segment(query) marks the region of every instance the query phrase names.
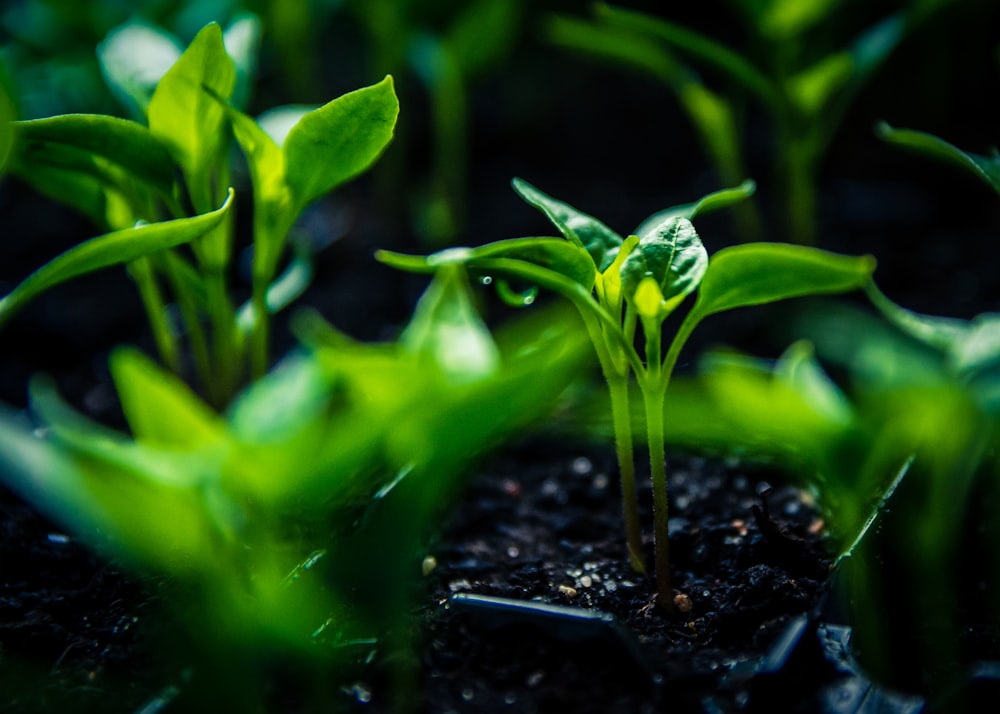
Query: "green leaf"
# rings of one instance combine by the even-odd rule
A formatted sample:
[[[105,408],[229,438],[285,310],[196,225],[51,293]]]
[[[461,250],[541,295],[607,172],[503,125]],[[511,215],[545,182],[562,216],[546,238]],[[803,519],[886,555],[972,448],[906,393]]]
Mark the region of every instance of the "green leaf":
[[[752,179],[747,179],[738,186],[717,191],[706,195],[695,202],[665,209],[656,213],[644,220],[634,232],[637,235],[644,235],[655,229],[659,225],[674,217],[682,217],[692,221],[698,216],[710,213],[744,201],[753,195],[756,190],[756,184]]]
[[[190,449],[218,442],[224,434],[222,420],[176,376],[159,367],[142,353],[130,348],[120,348],[113,352],[110,359],[110,368],[123,410],[136,441],[153,447]]]
[[[774,41],[781,42],[796,38],[806,31],[827,19],[837,8],[838,0],[772,0],[763,4],[759,29],[762,34]]]
[[[201,30],[181,56],[160,81],[150,101],[148,109],[150,130],[170,147],[189,181],[194,201],[205,200],[206,184],[214,166],[220,160],[227,136],[224,130],[225,109],[209,92],[226,100],[231,96],[235,81],[235,67],[224,46],[221,28],[214,22]]]
[[[813,344],[802,339],[785,350],[775,368],[775,376],[797,393],[802,396],[806,403],[831,422],[847,425],[853,418],[853,410],[847,397],[824,371],[816,358]]]
[[[464,75],[469,78],[482,72],[501,59],[516,39],[519,28],[520,4],[509,0],[479,0],[466,4],[457,14],[444,38]]]
[[[851,77],[854,67],[852,58],[848,52],[839,52],[827,55],[812,65],[798,72],[789,78],[787,88],[797,107],[805,117],[813,117],[827,109],[830,97],[845,86]]]
[[[387,251],[377,251],[375,258],[396,268],[412,272],[427,273],[435,272],[438,268],[449,265],[463,265],[472,270],[481,270],[484,262],[500,259],[514,259],[542,267],[567,277],[587,290],[593,287],[596,273],[592,260],[585,250],[561,239],[541,237],[530,237],[498,241],[474,248],[460,247],[446,249],[425,257],[400,254]]]
[[[104,160],[121,167],[131,176],[143,181],[167,197],[173,195],[175,166],[167,149],[147,128],[135,122],[104,115],[71,114],[17,123],[21,146],[18,150],[21,154],[22,172],[29,174],[37,164],[45,164],[92,173],[95,161]]]
[[[17,117],[10,86],[4,66],[0,62],[0,176],[3,175],[8,159],[13,149],[15,138],[14,122]]]
[[[475,309],[464,269],[459,265],[445,265],[438,270],[433,281],[418,303],[411,321],[400,337],[402,347],[437,369],[453,384],[463,384],[480,380],[495,374],[499,368],[499,353],[487,327]]]
[[[745,306],[757,305],[800,296],[839,293],[861,288],[869,283],[876,264],[872,256],[848,257],[808,247],[774,243],[753,243],[725,248],[713,255],[705,272],[692,314],[700,318],[719,312]]]
[[[140,21],[130,21],[111,30],[103,41],[98,45],[97,54],[101,70],[112,93],[134,117],[144,117],[157,83],[182,55],[182,47],[173,36],[154,25]]]
[[[954,351],[952,357],[952,367],[961,374],[977,374],[996,365],[1000,360],[1000,313],[985,313],[977,316],[971,321],[966,339],[960,343]]]
[[[881,138],[895,145],[962,168],[970,172],[986,183],[996,192],[1000,194],[1000,156],[995,151],[990,157],[964,152],[953,145],[931,134],[907,129],[895,129],[883,121],[877,128],[877,132]]]
[[[568,204],[552,198],[519,177],[512,180],[513,188],[525,201],[539,210],[557,227],[566,239],[587,251],[597,269],[603,271],[613,261],[619,247],[623,241],[622,237],[595,218],[579,211]]]
[[[641,284],[648,278],[653,278],[662,295],[659,314],[661,319],[670,313],[685,297],[698,288],[708,265],[707,253],[693,225],[686,218],[670,218],[652,231],[641,237],[637,247],[625,259],[621,268],[622,285],[626,298],[633,300]]]
[[[882,293],[873,281],[866,288],[866,293],[872,303],[886,319],[904,333],[944,353],[951,352],[968,339],[971,330],[970,323],[954,318],[923,315],[899,306]]]
[[[385,77],[381,82],[346,94],[307,114],[290,131],[283,146],[287,182],[299,211],[317,198],[358,175],[370,167],[391,141],[399,109],[391,75]]]
[[[37,270],[0,301],[0,326],[27,303],[45,291],[72,278],[109,266],[123,263],[189,242],[203,235],[221,222],[231,206],[233,193],[230,189],[229,197],[221,207],[213,212],[190,218],[143,225],[106,234],[89,240],[65,252]]]

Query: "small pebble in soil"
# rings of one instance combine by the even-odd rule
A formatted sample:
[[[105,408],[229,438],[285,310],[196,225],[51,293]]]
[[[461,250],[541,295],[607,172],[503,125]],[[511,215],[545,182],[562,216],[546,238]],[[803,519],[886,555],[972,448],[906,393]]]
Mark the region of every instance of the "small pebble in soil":
[[[421,568],[423,576],[426,577],[432,573],[437,566],[437,559],[433,556],[429,555],[423,559]]]
[[[675,595],[673,601],[675,606],[679,612],[687,614],[691,612],[693,608],[693,604],[689,595],[682,593]]]
[[[558,588],[559,592],[567,598],[570,599],[574,599],[578,596],[578,591],[574,588],[570,586],[564,585],[560,585]]]
[[[586,457],[578,457],[573,462],[571,467],[573,472],[578,475],[586,475],[592,472],[593,466],[591,461]]]

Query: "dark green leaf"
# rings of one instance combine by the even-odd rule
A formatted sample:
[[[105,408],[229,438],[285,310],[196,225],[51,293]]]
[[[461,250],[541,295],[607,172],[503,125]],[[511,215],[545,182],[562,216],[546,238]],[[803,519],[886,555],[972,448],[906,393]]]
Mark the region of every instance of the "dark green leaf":
[[[132,176],[146,183],[167,197],[173,194],[175,166],[166,148],[147,128],[134,122],[104,115],[72,114],[17,123],[21,145],[23,172],[30,173],[35,164],[46,162],[56,166],[92,172],[95,159],[103,159],[119,166]]]
[[[323,195],[369,168],[391,141],[399,109],[391,75],[377,84],[348,93],[305,115],[289,133],[283,146],[287,182],[299,210]]]
[[[891,143],[904,148],[960,167],[970,172],[988,184],[995,192],[1000,193],[1000,157],[996,153],[986,156],[964,152],[953,145],[931,134],[907,129],[896,129],[883,122],[878,125],[877,131],[880,137]]]
[[[741,202],[752,196],[756,190],[756,184],[752,179],[747,179],[738,186],[717,191],[706,195],[695,202],[672,207],[656,213],[648,218],[633,232],[637,235],[645,235],[669,219],[675,217],[682,217],[693,221],[697,216],[707,214]]]
[[[526,202],[538,209],[557,227],[566,239],[586,250],[598,270],[603,271],[613,260],[618,248],[623,241],[622,237],[598,220],[561,201],[552,198],[522,179],[514,178],[512,184],[514,189]]]
[[[698,288],[708,265],[707,253],[692,223],[684,218],[670,218],[652,231],[641,237],[637,246],[625,259],[621,268],[622,288],[627,299],[632,300],[644,279],[652,278],[659,288],[661,304],[658,316],[665,317],[689,294]]]
[[[870,256],[848,257],[808,247],[774,243],[754,243],[725,248],[712,256],[700,287],[696,304],[691,313],[699,318],[738,307],[762,304],[800,296],[838,293],[862,288],[870,282],[876,260]]]
[[[77,276],[109,266],[126,262],[192,241],[218,225],[227,213],[232,201],[233,193],[230,189],[229,197],[220,208],[210,213],[190,218],[145,225],[113,232],[89,240],[65,252],[40,268],[22,282],[9,294],[0,301],[0,325],[31,300],[48,289]]]

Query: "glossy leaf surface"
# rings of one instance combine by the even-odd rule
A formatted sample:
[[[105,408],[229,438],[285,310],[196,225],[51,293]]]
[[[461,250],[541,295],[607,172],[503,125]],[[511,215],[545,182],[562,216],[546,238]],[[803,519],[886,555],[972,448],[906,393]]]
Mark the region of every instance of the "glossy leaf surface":
[[[670,218],[649,233],[641,237],[637,246],[625,259],[621,268],[622,287],[626,296],[631,299],[645,279],[652,277],[659,289],[661,304],[658,317],[665,317],[689,294],[698,288],[708,265],[708,255],[698,235],[690,221],[684,218]]]

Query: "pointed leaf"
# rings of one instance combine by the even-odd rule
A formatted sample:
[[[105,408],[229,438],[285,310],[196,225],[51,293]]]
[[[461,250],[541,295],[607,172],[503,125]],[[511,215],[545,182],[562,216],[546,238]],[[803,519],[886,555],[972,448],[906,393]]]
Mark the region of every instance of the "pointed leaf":
[[[870,282],[876,261],[872,256],[849,257],[807,247],[774,243],[753,243],[726,248],[713,255],[704,276],[692,314],[697,319],[719,312],[744,306],[757,305],[800,296],[839,293],[862,288]]]
[[[118,165],[130,175],[140,179],[168,197],[173,192],[175,166],[166,148],[146,127],[134,122],[104,115],[71,114],[17,123],[21,145],[19,149],[24,172],[30,172],[36,163],[47,163],[65,168],[76,168],[85,172],[92,171],[94,161],[102,159]]]
[[[22,282],[9,294],[0,300],[0,326],[28,302],[50,288],[74,277],[113,265],[123,263],[192,241],[218,225],[226,214],[232,202],[233,193],[231,189],[225,204],[215,211],[195,217],[144,225],[114,232],[91,239],[67,251],[40,268]]]
[[[151,98],[157,84],[181,55],[183,49],[175,38],[154,25],[140,21],[132,21],[113,29],[98,46],[97,53],[100,66],[106,82],[114,95],[131,114],[137,118],[145,116]]]
[[[170,146],[189,180],[201,181],[209,175],[212,165],[218,161],[226,138],[224,130],[225,109],[203,87],[227,101],[233,90],[235,79],[235,67],[224,47],[221,28],[213,22],[201,30],[181,56],[160,81],[150,101],[148,110],[150,130]]]
[[[686,218],[670,218],[651,232],[641,237],[637,247],[624,260],[621,270],[622,288],[627,299],[633,300],[641,283],[648,278],[654,279],[662,295],[660,315],[664,316],[670,312],[689,294],[698,288],[708,265],[707,253],[693,225]]]
[[[756,184],[752,179],[747,179],[738,186],[717,191],[706,195],[695,202],[665,209],[654,214],[645,220],[633,231],[637,235],[645,235],[672,217],[682,217],[692,221],[698,216],[720,210],[741,202],[752,196],[756,190]]]
[[[399,109],[391,75],[377,84],[348,93],[305,115],[288,134],[283,147],[286,163],[287,181],[299,210],[326,193],[368,169],[391,141]]]
[[[539,210],[556,226],[567,240],[585,249],[598,270],[603,271],[613,261],[615,253],[623,241],[622,237],[598,220],[582,212],[563,202],[549,196],[522,179],[516,178],[512,181],[513,188],[525,201]]]
[[[176,376],[159,367],[141,353],[128,347],[115,350],[110,359],[111,373],[127,420],[137,441],[155,447],[175,447],[190,448],[218,442],[224,434],[221,419]]]
[[[896,129],[883,122],[878,125],[877,131],[880,137],[891,143],[904,148],[960,167],[970,172],[988,184],[995,192],[1000,193],[1000,155],[985,156],[964,152],[953,145],[931,134],[907,129]]]
[[[419,301],[411,321],[399,339],[404,348],[437,368],[453,384],[463,384],[483,379],[496,373],[499,367],[499,352],[487,327],[475,309],[464,269],[459,265],[447,265],[438,270],[433,281]]]

